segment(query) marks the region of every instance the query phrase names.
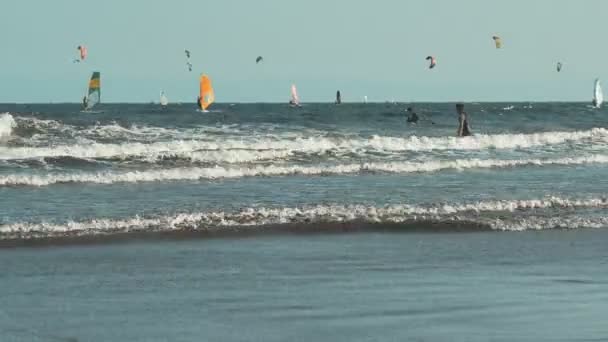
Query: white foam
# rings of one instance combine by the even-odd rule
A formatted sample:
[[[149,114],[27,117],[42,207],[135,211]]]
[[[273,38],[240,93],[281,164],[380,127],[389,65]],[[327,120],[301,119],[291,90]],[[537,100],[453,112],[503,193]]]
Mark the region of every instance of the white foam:
[[[46,186],[59,183],[92,183],[103,184],[149,182],[162,181],[190,181],[194,180],[268,176],[346,174],[366,172],[408,173],[433,172],[450,169],[459,170],[478,168],[500,168],[526,166],[568,165],[580,165],[592,163],[608,163],[608,156],[602,155],[593,155],[574,158],[506,160],[494,159],[476,159],[438,160],[422,162],[401,162],[350,164],[319,166],[308,166],[294,165],[290,166],[270,165],[262,165],[247,167],[222,167],[200,168],[196,167],[163,169],[123,172],[110,171],[90,173],[62,173],[39,175],[17,174],[0,176],[0,186]]]
[[[2,113],[4,114],[0,114],[0,139],[5,139],[11,136],[12,132],[12,130],[16,127],[16,123],[13,117],[10,113]]]
[[[542,230],[553,229],[570,229],[593,228],[604,228],[608,227],[608,217],[553,217],[549,218],[545,217],[530,217],[532,218],[519,219],[512,221],[499,219],[489,222],[490,226],[495,230],[510,231]]]
[[[468,137],[411,137],[407,139],[380,137],[373,137],[370,144],[380,150],[399,151],[410,150],[419,151],[442,150],[470,150],[527,148],[539,146],[560,144],[567,142],[573,142],[596,138],[604,139],[608,138],[608,130],[601,128],[595,128],[590,130],[570,132],[548,132],[528,134],[496,134],[490,135],[480,134]]]
[[[0,159],[22,159],[52,157],[96,158],[124,158],[137,157],[154,158],[170,156],[179,157],[200,151],[216,151],[220,152],[236,150],[259,151],[282,151],[283,157],[295,153],[323,153],[334,151],[347,153],[375,152],[399,153],[409,151],[503,149],[526,148],[580,141],[599,140],[604,143],[608,142],[608,130],[601,128],[595,128],[590,130],[573,132],[550,132],[530,134],[512,134],[478,135],[460,138],[454,137],[398,137],[374,136],[367,138],[355,136],[341,137],[315,136],[301,136],[294,138],[292,133],[280,136],[217,137],[212,140],[181,140],[159,141],[151,143],[135,142],[116,144],[107,144],[97,143],[40,147],[0,147]]]
[[[66,135],[73,138],[92,140],[100,139],[109,140],[124,140],[140,142],[148,142],[156,140],[183,140],[200,139],[215,134],[235,135],[241,132],[235,125],[209,126],[199,126],[187,128],[150,126],[133,124],[127,127],[123,126],[116,122],[82,127],[72,125],[54,120],[49,120],[32,117],[16,117],[17,125],[27,128],[35,128],[42,137],[56,137],[58,131],[62,135]]]
[[[542,199],[522,200],[486,201],[466,204],[442,204],[427,206],[419,206],[404,204],[379,207],[360,205],[342,205],[316,206],[301,208],[247,208],[237,212],[212,212],[188,213],[146,218],[138,216],[121,220],[105,219],[96,219],[88,221],[70,221],[63,224],[24,222],[0,225],[0,238],[30,238],[69,233],[84,234],[94,234],[118,232],[189,230],[218,231],[225,227],[235,227],[273,225],[296,223],[314,224],[352,222],[356,221],[372,223],[400,223],[414,221],[434,221],[477,222],[498,230],[515,230],[561,228],[604,227],[608,226],[608,218],[584,218],[580,217],[539,219],[539,218],[520,219],[515,216],[519,213],[532,213],[536,210],[555,208],[587,209],[600,208],[608,208],[608,200],[604,198],[572,199],[556,197],[550,197]],[[515,213],[513,220],[496,220],[480,218],[479,214],[489,212]]]

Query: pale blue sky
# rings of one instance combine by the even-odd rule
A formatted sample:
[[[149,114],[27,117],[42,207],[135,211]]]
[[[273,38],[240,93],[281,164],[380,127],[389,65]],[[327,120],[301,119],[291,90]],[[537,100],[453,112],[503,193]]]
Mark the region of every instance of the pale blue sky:
[[[591,100],[593,78],[608,76],[608,48],[604,42],[607,23],[608,0],[569,1],[549,0],[419,0],[297,0],[182,0],[166,1],[136,0],[7,0],[0,2],[0,43],[0,102],[78,102],[83,95],[89,74],[96,69],[102,73],[102,92],[104,102],[145,102],[158,99],[159,89],[164,89],[172,101],[194,101],[197,95],[199,74],[203,71],[212,77],[218,102],[287,102],[291,82],[297,84],[303,101],[332,101],[336,90],[340,88],[346,101],[360,101],[365,94],[375,101],[394,99],[402,101]],[[83,64],[72,64],[79,43],[89,46],[89,59]],[[187,72],[183,49],[192,50],[193,72]],[[437,55],[438,67],[428,71],[425,56]],[[491,38],[495,33],[503,38],[504,48],[496,51]],[[557,60],[564,62],[562,74],[554,71]],[[266,57],[263,65],[254,64],[257,54]]]

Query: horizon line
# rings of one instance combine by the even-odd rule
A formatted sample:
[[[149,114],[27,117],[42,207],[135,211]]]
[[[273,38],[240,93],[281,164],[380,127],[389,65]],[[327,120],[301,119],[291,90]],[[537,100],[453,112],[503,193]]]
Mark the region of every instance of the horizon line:
[[[586,103],[592,101],[574,100],[569,101],[565,100],[511,100],[489,101],[485,100],[481,101],[469,100],[439,101],[386,101],[370,101],[366,102],[358,101],[344,101],[340,104],[406,104],[410,103],[429,104],[470,103],[468,104],[485,103]],[[82,102],[0,102],[0,105],[42,105],[57,104],[82,105]],[[231,101],[229,102],[215,102],[214,105],[252,104],[282,104],[289,105],[288,101],[280,102],[249,102]],[[106,105],[128,104],[153,105],[160,105],[159,102],[143,102],[100,102],[97,106],[108,104]],[[312,101],[310,102],[301,102],[300,105],[311,104],[336,104],[332,101],[321,102],[317,101]],[[173,102],[170,102],[169,105],[196,104],[196,102],[183,101],[177,101]]]

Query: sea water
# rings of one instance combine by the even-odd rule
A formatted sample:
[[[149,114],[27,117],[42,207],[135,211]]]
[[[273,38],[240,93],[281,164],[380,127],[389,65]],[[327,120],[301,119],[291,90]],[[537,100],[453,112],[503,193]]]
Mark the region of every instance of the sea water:
[[[0,231],[1,341],[203,341],[375,341],[600,340],[608,338],[604,316],[608,313],[606,231],[608,140],[607,115],[582,103],[494,103],[466,104],[474,137],[456,138],[457,118],[453,104],[414,104],[421,119],[416,125],[406,124],[405,104],[307,104],[299,109],[280,104],[216,105],[210,113],[198,113],[192,105],[169,105],[101,104],[97,113],[80,113],[77,105],[0,105]]]

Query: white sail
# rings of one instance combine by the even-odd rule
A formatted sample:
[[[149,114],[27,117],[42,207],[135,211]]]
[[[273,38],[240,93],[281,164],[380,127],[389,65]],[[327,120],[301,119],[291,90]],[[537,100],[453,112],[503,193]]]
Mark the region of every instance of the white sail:
[[[292,84],[291,89],[291,98],[290,103],[295,105],[299,105],[300,101],[299,98],[295,84]]]
[[[601,86],[601,83],[599,79],[595,79],[594,94],[594,104],[596,108],[600,108],[603,102],[603,94]]]
[[[364,96],[364,103],[368,103],[368,97],[366,96]]]
[[[168,104],[168,99],[165,94],[164,91],[161,91],[160,94],[160,105],[163,106],[167,106]]]

